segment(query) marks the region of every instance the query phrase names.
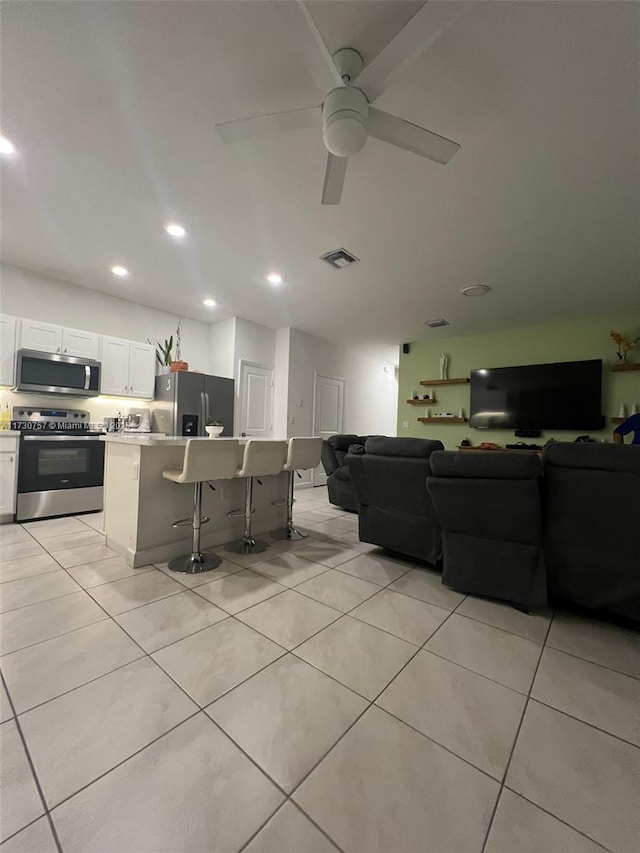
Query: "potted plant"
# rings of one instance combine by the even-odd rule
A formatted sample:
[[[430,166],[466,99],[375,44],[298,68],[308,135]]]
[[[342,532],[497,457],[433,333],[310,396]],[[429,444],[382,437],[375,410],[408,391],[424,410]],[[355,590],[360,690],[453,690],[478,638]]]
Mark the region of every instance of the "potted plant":
[[[180,317],[176,330],[176,360],[171,361],[170,368],[171,372],[175,372],[183,370],[185,371],[189,369],[189,365],[186,361],[182,361],[181,354],[181,337],[183,320]]]
[[[163,343],[157,340],[147,339],[147,342],[156,346],[156,359],[158,363],[158,374],[164,374],[169,373],[172,360],[173,336],[168,339],[165,339]]]
[[[220,421],[216,420],[209,420],[206,425],[205,429],[210,439],[211,438],[215,438],[221,435],[224,429],[223,425]]]

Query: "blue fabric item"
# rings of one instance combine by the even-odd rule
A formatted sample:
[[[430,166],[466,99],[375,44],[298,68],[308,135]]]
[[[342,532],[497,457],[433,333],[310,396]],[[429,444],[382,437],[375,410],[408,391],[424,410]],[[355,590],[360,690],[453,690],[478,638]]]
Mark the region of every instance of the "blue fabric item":
[[[622,424],[617,426],[614,432],[623,436],[632,432],[634,433],[634,437],[631,443],[635,445],[640,445],[640,413],[629,416]]]

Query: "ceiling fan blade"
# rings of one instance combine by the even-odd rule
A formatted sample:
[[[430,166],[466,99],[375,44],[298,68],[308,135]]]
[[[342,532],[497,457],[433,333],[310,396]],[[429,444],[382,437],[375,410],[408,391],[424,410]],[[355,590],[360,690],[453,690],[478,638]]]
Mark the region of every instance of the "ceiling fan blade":
[[[369,135],[416,154],[442,164],[446,164],[462,146],[455,142],[383,111],[370,107],[368,129]]]
[[[329,152],[328,154],[322,198],[322,205],[336,205],[340,203],[346,173],[348,158],[337,157]]]
[[[264,115],[232,121],[215,124],[215,128],[224,143],[228,143],[270,135],[284,131],[318,126],[322,124],[321,107],[311,107]]]
[[[428,0],[403,28],[363,70],[354,83],[362,89],[371,103],[400,76],[414,60],[431,46],[458,17],[469,4],[460,2],[434,2]]]
[[[278,16],[284,30],[291,35],[291,48],[298,54],[299,58],[314,79],[323,96],[332,90],[345,84],[321,35],[312,16],[303,0],[288,0],[284,2],[277,2],[272,4],[274,12]]]

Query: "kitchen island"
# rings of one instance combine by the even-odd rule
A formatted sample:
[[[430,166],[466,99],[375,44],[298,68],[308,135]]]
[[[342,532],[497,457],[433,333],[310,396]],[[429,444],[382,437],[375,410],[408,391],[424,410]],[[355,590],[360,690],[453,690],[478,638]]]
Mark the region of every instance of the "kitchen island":
[[[104,511],[105,544],[124,557],[130,566],[135,567],[161,562],[191,551],[191,526],[173,528],[173,523],[179,519],[191,518],[193,511],[193,486],[176,484],[162,476],[163,469],[182,469],[187,438],[149,433],[125,434],[106,434],[100,439],[105,442]],[[244,478],[212,482],[215,491],[203,486],[202,511],[212,520],[202,527],[202,550],[242,538],[244,519],[240,517],[227,518],[228,511],[244,508]],[[286,504],[274,506],[271,501],[287,498],[287,473],[261,478],[262,484],[254,487],[254,501],[253,532],[257,537],[286,524]],[[242,462],[243,447],[247,439],[239,439],[238,468]],[[198,441],[225,441],[229,438],[197,438]]]

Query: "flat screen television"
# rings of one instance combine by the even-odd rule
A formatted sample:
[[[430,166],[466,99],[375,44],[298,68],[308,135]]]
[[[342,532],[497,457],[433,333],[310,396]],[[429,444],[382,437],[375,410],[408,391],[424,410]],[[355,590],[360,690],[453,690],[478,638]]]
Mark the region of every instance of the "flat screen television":
[[[601,412],[602,360],[579,361],[471,370],[470,426],[478,428],[485,428],[576,430],[601,430],[605,422]]]

